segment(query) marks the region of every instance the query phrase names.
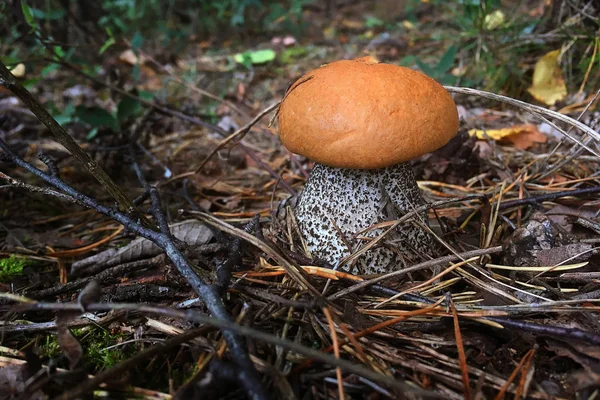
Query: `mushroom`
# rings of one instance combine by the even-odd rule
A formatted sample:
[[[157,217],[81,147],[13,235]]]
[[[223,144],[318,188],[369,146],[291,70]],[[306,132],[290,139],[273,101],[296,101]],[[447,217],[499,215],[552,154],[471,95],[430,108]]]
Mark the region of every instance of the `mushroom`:
[[[344,258],[365,245],[365,238],[375,238],[385,231],[385,227],[368,228],[385,221],[394,220],[424,204],[410,164],[411,160],[441,147],[457,134],[458,126],[458,113],[452,97],[440,84],[425,75],[407,68],[381,63],[371,56],[357,59],[337,61],[320,67],[304,75],[289,88],[280,107],[278,118],[280,137],[283,144],[290,151],[316,161],[299,199],[295,212],[302,235],[312,256],[325,260],[334,265],[345,262]],[[354,266],[364,273],[382,273],[401,268],[402,261],[423,254],[433,255],[435,247],[432,236],[418,225],[409,223],[400,226],[358,258]],[[426,212],[415,214],[427,225]]]

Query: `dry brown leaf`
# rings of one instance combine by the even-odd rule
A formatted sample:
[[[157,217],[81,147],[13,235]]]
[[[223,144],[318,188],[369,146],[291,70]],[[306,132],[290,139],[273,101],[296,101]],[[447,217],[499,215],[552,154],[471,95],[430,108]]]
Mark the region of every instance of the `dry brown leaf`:
[[[515,148],[523,150],[527,149],[531,147],[537,143],[544,143],[547,141],[547,137],[542,133],[533,125],[520,125],[523,129],[518,132],[517,134],[507,137],[507,140],[511,142]]]
[[[119,54],[119,59],[122,63],[127,64],[131,66],[137,65],[138,63],[143,64],[146,60],[142,57],[138,57],[133,50],[129,49]]]
[[[2,394],[3,392],[2,398],[10,399],[13,398],[25,398],[18,396],[25,393],[30,375],[27,364],[23,362],[23,364],[2,365],[0,368],[0,389]],[[41,400],[49,398],[41,390],[37,390],[33,393],[27,393],[27,398],[33,400]]]
[[[535,143],[544,143],[547,141],[547,137],[538,130],[536,126],[529,124],[523,124],[506,128],[498,129],[484,130],[472,129],[468,132],[470,136],[475,136],[479,139],[484,139],[489,138],[496,141],[500,141],[502,140],[511,142],[517,148],[522,149],[526,149],[530,147]]]
[[[341,25],[342,27],[351,30],[360,30],[364,28],[364,24],[363,21],[359,20],[344,19],[343,21],[342,19]]]
[[[114,265],[156,256],[161,253],[160,248],[147,239],[141,237],[134,240],[126,246],[119,249],[109,249],[82,260],[73,263],[72,268],[72,272],[100,263]],[[185,243],[189,246],[197,246],[208,243],[212,239],[213,235],[212,231],[206,225],[199,221],[191,219],[170,225],[171,233],[175,238]]]
[[[83,349],[80,343],[74,336],[68,327],[69,322],[78,316],[77,312],[63,312],[58,314],[56,321],[57,329],[57,341],[64,355],[69,361],[70,369],[73,370],[77,367],[83,356]]]
[[[563,100],[567,94],[567,90],[559,64],[559,59],[560,50],[555,50],[546,54],[539,59],[534,68],[533,80],[532,86],[527,90],[535,99],[547,105],[552,106],[558,101]]]

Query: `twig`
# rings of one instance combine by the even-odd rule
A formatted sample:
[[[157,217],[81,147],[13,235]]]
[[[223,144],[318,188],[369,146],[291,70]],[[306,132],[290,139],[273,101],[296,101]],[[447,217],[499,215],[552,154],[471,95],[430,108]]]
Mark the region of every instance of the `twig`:
[[[122,264],[111,268],[106,269],[100,273],[94,276],[82,278],[68,282],[68,283],[33,292],[27,292],[27,296],[36,299],[52,296],[54,296],[76,290],[84,286],[94,279],[102,282],[106,282],[115,279],[121,279],[124,275],[157,265],[165,255],[161,254],[160,255],[149,259],[145,259]]]
[[[239,325],[231,321],[207,316],[193,310],[179,310],[166,307],[158,307],[141,304],[117,303],[92,303],[86,308],[91,312],[103,312],[115,310],[131,310],[146,314],[159,315],[217,327],[225,331],[235,331],[237,335],[242,335],[282,347],[290,351],[300,353],[330,365],[337,366],[347,371],[403,391],[427,398],[440,398],[439,394],[424,390],[387,376],[340,358],[338,359],[333,356],[289,340],[282,339],[276,336],[243,325]],[[75,303],[47,303],[36,302],[32,303],[24,303],[14,307],[21,312],[28,310],[65,311],[80,311],[79,305]],[[0,299],[6,294],[0,293]]]
[[[53,190],[48,188],[45,188],[25,183],[17,179],[11,177],[0,171],[0,179],[5,180],[8,184],[4,187],[12,187],[25,189],[33,193],[40,193],[49,196],[57,197],[61,200],[77,204],[79,204],[75,198]]]
[[[68,150],[83,167],[87,169],[120,205],[121,210],[129,214],[133,213],[135,208],[118,186],[106,173],[77,143],[56,121],[41,105],[18,81],[11,73],[4,64],[0,61],[0,85],[4,86],[13,92],[37,117],[49,130],[54,136],[56,140]]]
[[[596,332],[585,331],[575,328],[567,328],[556,326],[552,326],[542,325],[496,317],[485,317],[485,319],[496,322],[506,327],[522,329],[530,332],[534,332],[539,334],[565,338],[568,339],[573,339],[582,340],[594,345],[600,345],[600,334]]]
[[[209,214],[201,212],[180,210],[180,212],[186,212],[203,221],[231,235],[239,237],[255,246],[266,253],[280,264],[289,275],[299,284],[308,290],[319,299],[321,298],[320,292],[311,284],[306,273],[299,267],[291,263],[265,242],[259,240],[254,236],[240,229],[236,228],[225,222]]]
[[[462,378],[463,384],[463,391],[465,400],[471,400],[471,395],[468,366],[461,332],[459,323],[458,314],[453,302],[450,294],[448,293],[447,299],[452,313],[454,325],[454,332]]]
[[[325,306],[322,310],[327,320],[330,330],[331,339],[334,352],[334,356],[338,359],[340,358],[339,342],[338,340],[337,333],[335,329],[335,325],[329,309]],[[343,387],[343,380],[341,368],[337,367],[336,370],[337,385],[338,387],[339,399],[343,400],[345,399],[345,395]]]
[[[244,126],[222,140],[211,152],[200,165],[193,173],[194,174],[198,173],[204,166],[218,151],[222,149],[230,143],[234,141],[238,142],[241,141],[254,125],[267,114],[277,108],[280,104],[280,102],[276,102],[276,103],[266,108],[262,111],[251,121]]]
[[[478,256],[500,253],[503,249],[501,245],[486,249],[480,249],[446,256],[420,263],[413,266],[389,273],[351,286],[332,295],[327,298],[329,301],[333,301],[339,298],[346,296],[351,293],[358,291],[382,281],[392,278],[396,278],[418,270],[422,270],[428,268],[461,259],[465,259]]]
[[[230,242],[228,259],[217,267],[216,272],[219,289],[221,293],[225,291],[229,285],[234,268],[241,267],[243,250],[244,250],[242,241],[240,237],[236,237]],[[257,214],[243,229],[245,232],[251,234],[258,225],[260,216]]]
[[[505,201],[500,203],[499,206],[500,209],[505,209],[517,206],[529,204],[536,204],[544,201],[553,200],[564,197],[571,196],[580,196],[592,194],[600,192],[600,186],[597,186],[588,188],[562,191],[519,199]]]
[[[187,115],[181,112],[138,97],[120,88],[114,86],[108,85],[104,82],[96,78],[85,73],[69,63],[61,60],[60,64],[65,66],[81,76],[97,84],[107,87],[120,94],[134,99],[147,107],[151,107],[164,114],[184,120],[198,126],[201,126],[215,132],[224,137],[229,136],[228,132],[216,125],[205,122],[198,118]],[[272,176],[277,179],[282,179],[274,170],[264,163],[260,159],[253,151],[242,143],[239,143],[239,147],[260,166],[268,172]],[[281,184],[293,195],[296,191],[285,182]],[[55,59],[51,62],[57,62]]]
[[[206,332],[206,328],[199,328],[190,330],[184,333],[156,344],[153,346],[140,352],[124,361],[105,371],[104,371],[89,379],[85,380],[81,383],[73,388],[64,392],[55,398],[57,400],[68,400],[77,398],[83,394],[97,387],[108,380],[121,375],[143,361],[149,358],[165,352],[171,348],[190,341]]]
[[[130,231],[151,241],[161,248],[187,282],[202,299],[208,309],[214,317],[228,321],[233,321],[214,287],[205,283],[192,268],[188,261],[174,243],[170,233],[158,232],[146,227],[130,216],[118,210],[104,206],[94,199],[79,192],[56,176],[44,172],[24,160],[12,151],[4,141],[0,139],[0,146],[4,151],[7,157],[13,162],[62,192],[74,198],[81,204],[122,224]],[[268,398],[261,384],[260,379],[243,343],[243,339],[231,330],[224,330],[223,335],[228,345],[233,358],[240,368],[244,370],[246,374],[240,374],[240,378],[250,398],[257,399],[264,399]],[[162,214],[164,219],[164,214],[155,208],[156,214]]]
[[[444,88],[450,92],[478,96],[489,99],[509,104],[520,108],[528,112],[537,116],[541,116],[546,115],[561,121],[569,125],[573,126],[586,133],[600,143],[600,134],[581,122],[552,110],[551,110],[508,97],[476,89],[450,86],[444,86]]]

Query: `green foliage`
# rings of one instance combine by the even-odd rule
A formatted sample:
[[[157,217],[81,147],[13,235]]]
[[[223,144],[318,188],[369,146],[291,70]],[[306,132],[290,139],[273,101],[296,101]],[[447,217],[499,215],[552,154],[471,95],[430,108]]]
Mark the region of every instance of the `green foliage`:
[[[294,62],[294,61],[306,56],[311,52],[307,47],[301,46],[296,47],[290,47],[283,50],[282,52],[278,54],[278,60],[283,64],[289,64]]]
[[[454,61],[458,50],[456,45],[451,45],[436,65],[431,66],[423,62],[417,58],[415,58],[415,62],[425,74],[437,80],[441,83],[447,85],[454,83],[457,79],[450,72],[454,64]]]
[[[384,26],[385,24],[385,22],[375,17],[371,16],[367,16],[365,19],[365,26],[370,29],[372,28]]]
[[[480,31],[485,29],[486,21],[486,17],[492,14],[493,11],[499,9],[501,5],[500,0],[461,0],[458,2],[462,7],[462,12],[457,14],[457,23],[464,29],[468,31]]]
[[[431,23],[416,16],[420,1],[409,1],[407,8],[407,19],[416,26],[419,32],[427,32],[427,41],[435,40],[445,44],[446,52],[441,57],[437,51],[432,54],[420,54],[416,57],[408,56],[401,60],[399,64],[412,67],[416,64],[422,71],[445,84],[457,84],[477,87],[490,91],[518,97],[532,83],[530,79],[532,60],[562,45],[541,36],[545,29],[543,23],[548,14],[533,16],[521,11],[524,6],[519,2],[511,4],[497,0],[460,0],[456,2],[449,2],[442,0],[431,0],[432,5],[444,18],[442,22],[438,19]],[[578,35],[577,39],[570,39],[566,30],[560,32],[565,36],[563,44],[570,43],[568,53],[565,58],[573,57],[572,79],[578,86],[589,63],[579,64],[573,60],[581,60],[581,54],[587,48],[592,48],[595,35],[594,29],[585,30],[582,23],[576,28],[571,26],[572,33]]]
[[[130,119],[139,116],[142,111],[142,106],[138,100],[129,97],[125,97],[118,103],[116,112],[111,112],[103,108],[96,106],[89,107],[83,106],[79,106],[74,109],[67,107],[73,113],[65,113],[64,111],[58,115],[61,119],[63,123],[74,121],[79,121],[89,125],[91,129],[86,137],[89,141],[97,135],[99,129],[106,128],[114,132],[119,132],[122,125]]]
[[[44,343],[40,347],[41,352],[40,353],[40,357],[55,358],[61,355],[61,350],[55,335],[46,335]]]
[[[119,130],[119,127],[117,119],[113,114],[106,110],[100,107],[94,106],[92,107],[78,106],[75,111],[74,116],[81,121],[89,125],[93,128],[97,128],[106,127],[116,132]]]
[[[276,56],[275,50],[269,49],[263,49],[261,50],[251,51],[247,51],[243,53],[239,53],[234,56],[234,60],[238,63],[243,65],[248,68],[255,64],[262,64],[267,63],[274,60]]]
[[[284,21],[299,20],[303,6],[313,0],[292,0],[288,1],[268,0],[194,0],[182,1],[174,0],[167,2],[159,0],[150,0],[142,2],[135,0],[105,0],[100,2],[104,15],[98,19],[99,25],[105,28],[110,28],[116,33],[132,35],[136,32],[160,31],[170,39],[180,36],[186,38],[195,26],[210,30],[227,25],[232,28],[249,27],[269,31],[277,20]],[[247,18],[250,14],[254,18]]]
[[[21,0],[21,7],[23,15],[28,25],[34,30],[36,29],[37,25],[35,22],[33,15],[32,9],[27,4],[24,0]]]
[[[83,336],[81,330],[73,330],[73,334],[79,339],[84,351],[84,358],[85,364],[97,370],[107,369],[130,356],[130,352],[124,351],[124,346],[111,347],[121,342],[125,335],[121,334],[114,334],[100,328],[89,329]]]
[[[8,258],[4,258],[0,259],[0,282],[7,282],[14,278],[14,277],[19,276],[23,273],[23,268],[27,265],[26,259],[12,255]]]
[[[131,356],[135,349],[124,351],[125,346],[112,347],[119,344],[127,336],[123,334],[115,334],[98,327],[85,327],[87,328],[72,329],[72,333],[80,343],[84,351],[84,364],[96,371],[106,369]],[[40,347],[42,357],[52,358],[56,358],[60,356],[62,352],[58,343],[56,335],[47,335],[44,342]]]

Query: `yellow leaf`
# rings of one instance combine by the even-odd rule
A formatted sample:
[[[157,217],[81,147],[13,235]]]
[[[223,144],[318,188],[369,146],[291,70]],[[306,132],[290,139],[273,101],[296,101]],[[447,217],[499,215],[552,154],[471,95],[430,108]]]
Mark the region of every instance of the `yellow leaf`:
[[[499,141],[514,135],[531,134],[529,133],[537,132],[537,128],[535,126],[528,124],[522,125],[516,125],[511,127],[499,129],[482,130],[476,129],[472,129],[468,132],[471,137],[475,136],[479,139],[484,139],[489,138],[496,141]]]
[[[487,30],[493,30],[499,27],[504,23],[505,19],[503,12],[500,10],[496,10],[486,15],[484,19],[484,28]]]
[[[404,28],[408,30],[411,30],[415,28],[415,26],[411,21],[407,20],[403,20],[401,23]]]
[[[19,78],[23,78],[25,75],[25,71],[26,69],[24,64],[23,63],[19,63],[11,69],[9,68],[11,72],[15,77]]]
[[[364,25],[362,21],[358,20],[344,19],[341,23],[342,27],[343,27],[350,30],[360,30],[364,28]]]
[[[557,102],[565,98],[567,94],[567,90],[558,61],[560,50],[555,50],[546,54],[539,59],[534,68],[533,79],[533,84],[527,91],[537,100],[542,102],[547,105],[552,106]]]

